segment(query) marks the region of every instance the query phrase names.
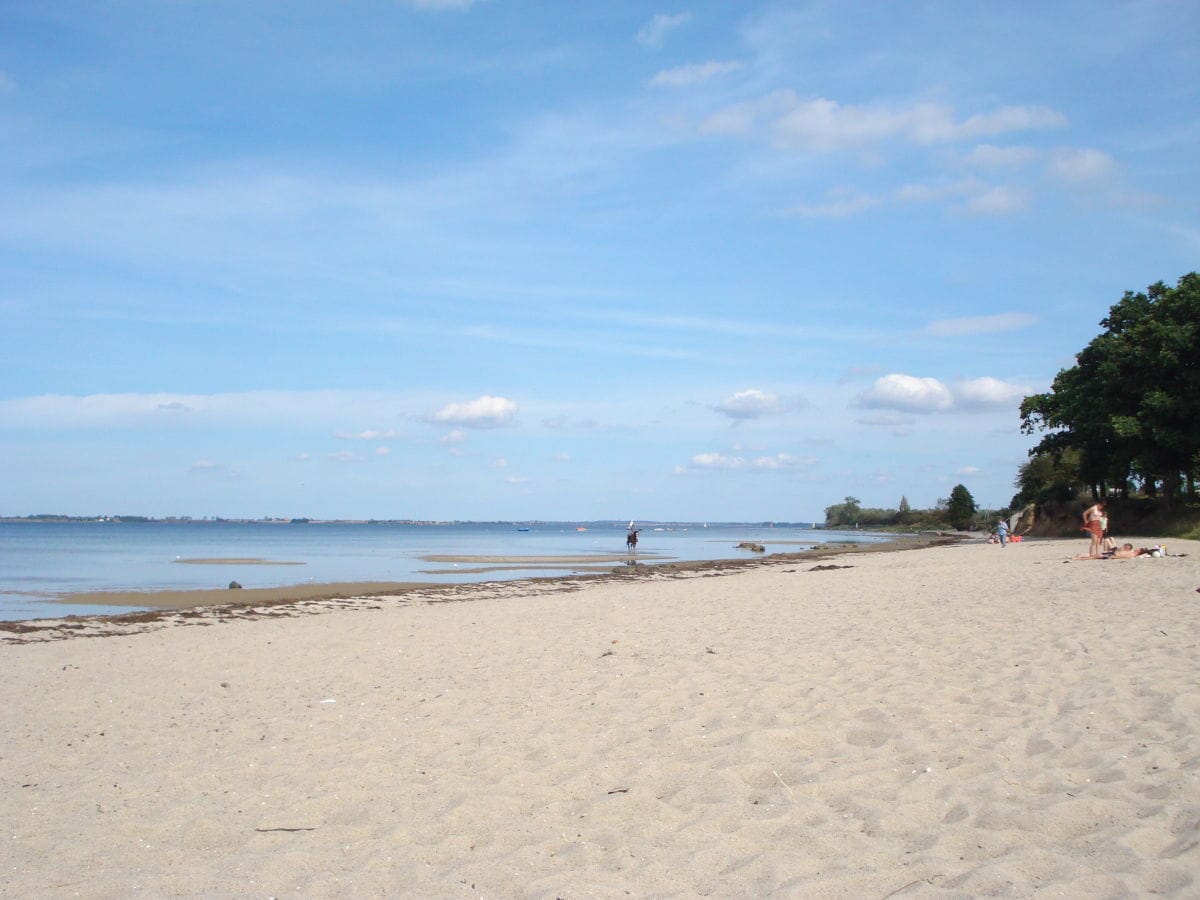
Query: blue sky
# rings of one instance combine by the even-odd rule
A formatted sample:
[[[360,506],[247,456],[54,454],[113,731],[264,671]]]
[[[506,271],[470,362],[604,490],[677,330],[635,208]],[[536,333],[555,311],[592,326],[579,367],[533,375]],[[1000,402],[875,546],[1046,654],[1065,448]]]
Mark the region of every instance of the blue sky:
[[[931,505],[961,481],[983,506],[1005,505],[1031,440],[1019,432],[1018,402],[1070,364],[1123,293],[1200,268],[1200,12],[1195,2],[915,3],[764,2],[600,3],[447,0],[0,2],[0,513],[547,519],[811,520],[848,494],[871,506]]]

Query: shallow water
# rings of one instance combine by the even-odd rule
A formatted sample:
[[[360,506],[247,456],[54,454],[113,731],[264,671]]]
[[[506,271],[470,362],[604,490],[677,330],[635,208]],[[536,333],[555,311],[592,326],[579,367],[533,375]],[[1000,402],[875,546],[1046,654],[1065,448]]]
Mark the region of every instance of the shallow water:
[[[310,583],[376,581],[450,583],[503,580],[565,574],[615,565],[605,558],[625,554],[625,526],[605,523],[460,523],[432,525],[345,523],[145,522],[0,522],[0,621],[129,611],[137,607],[93,607],[55,603],[64,594],[86,591],[140,591],[224,588],[233,580],[248,588]],[[798,551],[820,543],[851,540],[864,543],[888,540],[888,536],[787,526],[678,524],[643,526],[638,547],[638,563],[743,558],[752,554],[735,546],[744,540],[763,544],[769,553]],[[426,561],[425,556],[571,557],[557,564],[497,569],[494,565]],[[180,564],[180,560],[223,560],[218,563]],[[248,559],[267,561],[262,565],[232,561]],[[595,556],[593,566],[579,560]]]

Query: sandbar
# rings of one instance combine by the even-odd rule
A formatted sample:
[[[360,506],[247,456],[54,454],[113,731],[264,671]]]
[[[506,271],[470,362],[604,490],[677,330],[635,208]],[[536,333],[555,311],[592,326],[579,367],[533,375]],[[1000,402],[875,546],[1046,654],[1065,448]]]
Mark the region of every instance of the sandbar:
[[[242,565],[283,566],[294,566],[307,565],[301,561],[272,560],[259,558],[180,558],[173,560],[174,563],[196,565],[229,565],[233,564]]]

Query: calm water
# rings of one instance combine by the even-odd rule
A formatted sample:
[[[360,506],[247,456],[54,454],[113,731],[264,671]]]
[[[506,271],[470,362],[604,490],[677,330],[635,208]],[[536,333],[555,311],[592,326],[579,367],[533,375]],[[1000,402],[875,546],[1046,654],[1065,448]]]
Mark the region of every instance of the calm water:
[[[61,594],[83,591],[224,588],[234,579],[247,588],[272,587],[311,582],[382,581],[417,581],[439,583],[505,580],[541,575],[571,574],[575,567],[564,562],[563,568],[472,572],[472,566],[427,562],[421,557],[432,554],[515,556],[600,556],[624,552],[625,528],[591,523],[581,532],[574,523],[409,525],[224,523],[0,522],[0,621],[127,611],[135,608],[91,607],[54,603]],[[639,562],[688,561],[745,557],[749,553],[734,548],[741,540],[763,543],[770,552],[793,552],[818,543],[851,539],[860,542],[887,540],[886,536],[759,525],[648,525],[640,532]],[[296,563],[301,565],[191,565],[174,562],[181,558],[255,558]],[[432,574],[431,569],[452,570],[447,574]]]

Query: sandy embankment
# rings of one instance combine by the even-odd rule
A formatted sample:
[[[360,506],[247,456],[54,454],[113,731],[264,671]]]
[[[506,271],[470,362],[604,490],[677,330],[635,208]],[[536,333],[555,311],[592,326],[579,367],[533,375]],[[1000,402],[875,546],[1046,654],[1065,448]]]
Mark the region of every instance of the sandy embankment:
[[[1188,558],[1063,563],[1080,541],[999,547],[975,544],[900,553],[849,554],[824,571],[809,562],[584,583],[501,585],[471,592],[472,602],[426,602],[421,595],[365,600],[309,615],[281,606],[254,618],[212,619],[210,628],[152,623],[141,634],[0,645],[2,757],[0,888],[8,896],[232,895],[569,896],[1045,896],[1194,895],[1200,890],[1200,593],[1200,542],[1168,542]]]

